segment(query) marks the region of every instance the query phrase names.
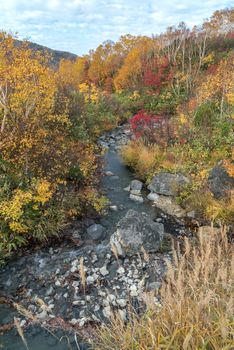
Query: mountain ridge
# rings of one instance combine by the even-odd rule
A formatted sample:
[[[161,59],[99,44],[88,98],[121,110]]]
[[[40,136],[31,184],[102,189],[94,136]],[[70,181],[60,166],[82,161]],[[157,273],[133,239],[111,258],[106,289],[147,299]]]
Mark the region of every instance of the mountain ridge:
[[[47,53],[49,53],[51,57],[50,62],[50,64],[56,67],[58,67],[60,61],[63,59],[74,61],[77,59],[78,55],[75,54],[67,51],[57,50],[53,49],[43,45],[32,42],[28,40],[27,39],[28,47],[33,51],[39,51]],[[15,40],[16,46],[20,46],[25,42],[17,39],[16,39]]]

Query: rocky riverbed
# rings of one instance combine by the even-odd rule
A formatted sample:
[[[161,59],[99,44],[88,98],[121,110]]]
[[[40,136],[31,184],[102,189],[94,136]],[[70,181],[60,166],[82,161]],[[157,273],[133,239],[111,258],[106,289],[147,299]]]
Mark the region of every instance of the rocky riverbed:
[[[160,303],[158,292],[166,269],[164,261],[171,258],[171,252],[163,247],[167,241],[167,234],[178,235],[186,233],[183,221],[162,211],[155,203],[158,198],[157,192],[147,190],[140,181],[136,180],[131,173],[124,165],[118,153],[119,149],[132,138],[130,128],[122,126],[100,138],[100,142],[107,151],[105,157],[105,167],[102,180],[102,189],[110,203],[105,215],[95,220],[88,218],[82,222],[77,222],[68,233],[71,239],[52,247],[26,254],[21,257],[17,257],[0,271],[0,297],[8,298],[10,305],[0,305],[0,329],[10,329],[13,322],[14,316],[23,329],[30,350],[69,349],[86,349],[93,324],[98,324],[108,321],[115,312],[123,319],[127,319],[129,307],[133,307],[136,311],[140,311],[144,306],[145,291],[155,291],[155,303]],[[25,347],[15,328],[0,334],[0,348],[7,350],[24,349]],[[18,311],[12,307],[12,302],[22,307]],[[160,186],[156,180],[155,186]],[[48,330],[53,330],[53,336]]]

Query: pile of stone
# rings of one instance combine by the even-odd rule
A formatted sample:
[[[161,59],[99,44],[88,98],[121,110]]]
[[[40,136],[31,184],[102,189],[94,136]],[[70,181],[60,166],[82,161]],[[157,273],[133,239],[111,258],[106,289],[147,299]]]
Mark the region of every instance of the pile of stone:
[[[129,192],[130,192],[129,198],[134,201],[139,203],[143,203],[144,201],[143,197],[141,192],[143,187],[143,183],[141,181],[137,180],[132,180],[129,186],[124,189]]]

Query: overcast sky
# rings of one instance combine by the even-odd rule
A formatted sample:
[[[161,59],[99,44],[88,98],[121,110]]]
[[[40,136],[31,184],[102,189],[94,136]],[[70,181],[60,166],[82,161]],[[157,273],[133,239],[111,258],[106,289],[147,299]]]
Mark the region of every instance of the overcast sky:
[[[94,49],[102,42],[109,39],[115,41],[123,34],[147,34],[145,35],[157,34],[165,30],[169,26],[174,25],[182,21],[186,22],[190,26],[201,23],[204,19],[209,17],[215,10],[230,7],[233,2],[229,0],[146,0],[30,0],[0,0],[0,29],[7,31],[18,32],[20,38],[27,38],[32,41],[55,49],[64,50],[79,54],[83,54],[88,53],[89,49]]]

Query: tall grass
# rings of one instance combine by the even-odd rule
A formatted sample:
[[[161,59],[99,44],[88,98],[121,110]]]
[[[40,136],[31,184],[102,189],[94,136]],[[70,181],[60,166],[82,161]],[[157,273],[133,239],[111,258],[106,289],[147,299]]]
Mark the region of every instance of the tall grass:
[[[208,191],[205,192],[203,188],[203,191],[196,191],[189,196],[187,200],[188,206],[199,214],[204,216],[206,219],[214,221],[224,222],[230,224],[234,223],[234,190],[227,192],[227,196],[223,199],[218,199],[220,200],[215,199],[213,195]]]
[[[140,139],[130,143],[122,149],[121,154],[125,163],[130,167],[134,169],[135,173],[142,179],[145,180],[150,179],[159,168],[165,160],[165,155],[160,149],[157,145],[145,145],[143,141]]]
[[[200,232],[195,242],[190,242],[186,237],[182,249],[178,246],[173,248],[173,264],[168,262],[168,270],[165,281],[161,289],[161,308],[152,299],[147,301],[147,311],[143,316],[132,315],[127,324],[116,317],[110,324],[97,330],[96,339],[93,345],[93,349],[98,350],[217,350],[234,350],[234,255],[233,244],[228,243],[225,231],[215,230],[211,228],[210,233]]]

